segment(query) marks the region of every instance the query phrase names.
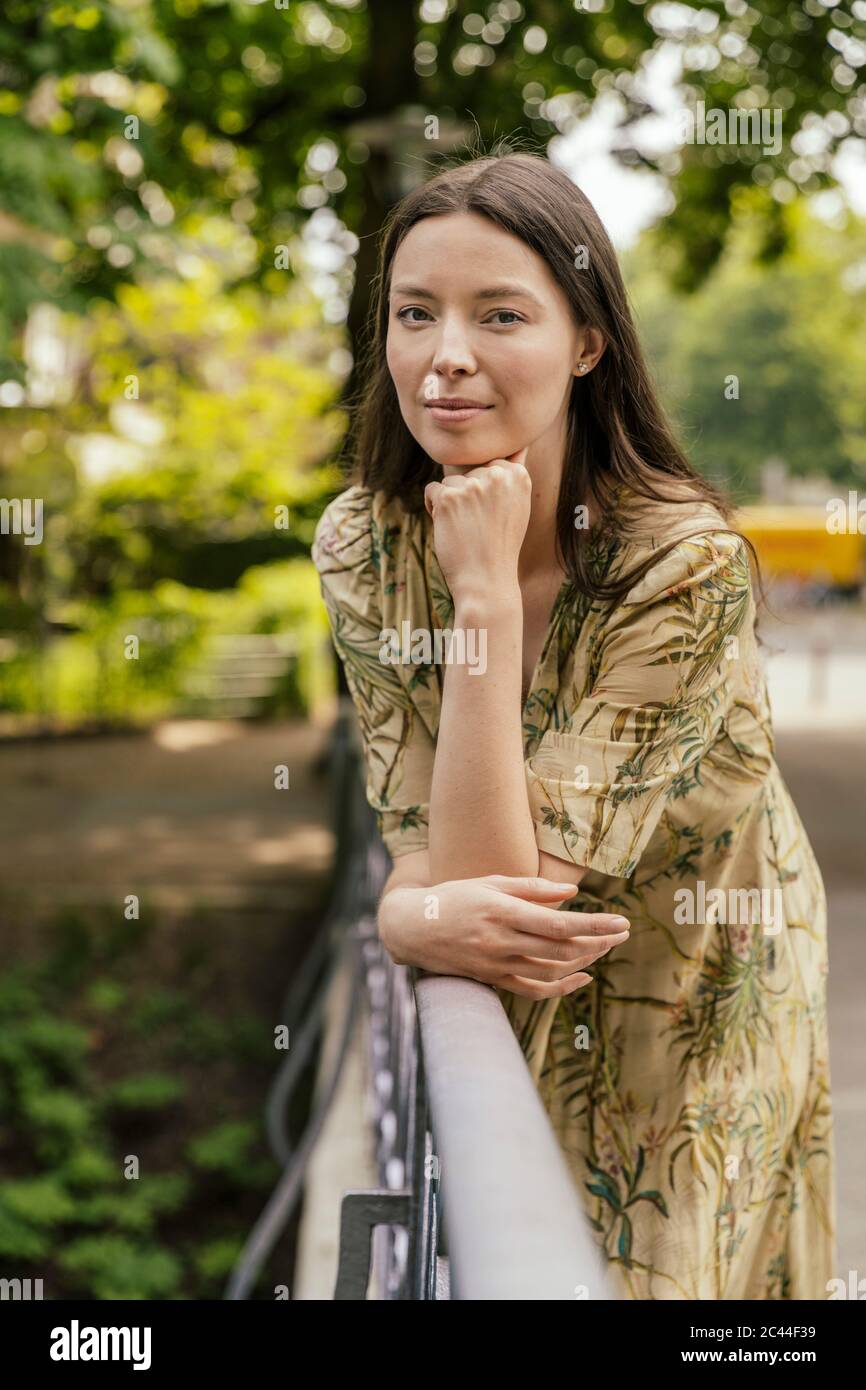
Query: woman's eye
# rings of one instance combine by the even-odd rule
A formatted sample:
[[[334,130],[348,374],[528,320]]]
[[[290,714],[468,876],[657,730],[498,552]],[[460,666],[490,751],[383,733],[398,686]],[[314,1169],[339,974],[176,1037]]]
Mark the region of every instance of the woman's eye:
[[[396,317],[405,323],[421,323],[430,319],[429,313],[420,306],[406,306],[397,312]],[[507,310],[494,311],[487,323],[499,319],[501,326],[511,326],[515,323],[524,322],[524,318],[515,311]],[[424,318],[415,318],[416,314],[424,315]],[[500,318],[504,315],[505,319]]]

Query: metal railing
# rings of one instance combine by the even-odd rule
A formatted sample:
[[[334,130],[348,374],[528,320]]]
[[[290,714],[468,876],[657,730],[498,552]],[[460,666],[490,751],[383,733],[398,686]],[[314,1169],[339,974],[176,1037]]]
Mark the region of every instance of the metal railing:
[[[271,1087],[266,1107],[266,1130],[271,1150],[284,1171],[253,1228],[232,1271],[224,1295],[229,1301],[248,1298],[266,1261],[289,1222],[302,1195],[304,1177],[336,1091],[362,999],[360,942],[376,931],[374,907],[389,872],[389,856],[377,836],[359,772],[360,758],[349,697],[343,697],[326,761],[318,770],[329,772],[331,788],[331,817],[335,832],[335,868],[328,907],[304,961],[288,988],[279,1019],[289,1029],[290,1047]],[[315,1059],[323,1038],[326,1005],[334,979],[347,958],[354,977],[331,1072],[307,1118],[301,1137],[292,1142],[288,1125],[292,1099],[302,1079]]]
[[[302,1193],[305,1170],[324,1124],[360,1016],[363,1020],[376,1146],[377,1187],[343,1193],[335,1300],[366,1300],[372,1287],[385,1300],[611,1298],[602,1263],[563,1153],[496,991],[475,981],[437,976],[394,964],[377,937],[376,908],[391,865],[365,797],[361,756],[350,701],[344,696],[330,752],[337,845],[334,886],[325,921],[285,1002],[293,1045],[272,1087],[267,1109],[268,1140],[284,1170],[233,1271],[225,1297],[246,1298]],[[348,967],[352,979],[334,1058],[299,1141],[292,1148],[285,1121],[294,1087],[321,1037],[325,1004],[336,971]]]
[[[611,1297],[597,1246],[590,1233],[575,1184],[521,1050],[498,996],[491,988],[468,979],[424,975],[415,983],[423,1061],[450,1254],[450,1297],[466,1300],[556,1300]]]
[[[376,937],[366,936],[365,951],[370,1024],[368,1034],[375,1103],[380,1186],[372,1191],[352,1191],[343,1196],[337,1299],[364,1299],[371,1272],[382,1297],[392,1299],[559,1300],[612,1298],[601,1259],[564,1156],[505,1011],[494,989],[472,980],[432,975],[393,964]]]

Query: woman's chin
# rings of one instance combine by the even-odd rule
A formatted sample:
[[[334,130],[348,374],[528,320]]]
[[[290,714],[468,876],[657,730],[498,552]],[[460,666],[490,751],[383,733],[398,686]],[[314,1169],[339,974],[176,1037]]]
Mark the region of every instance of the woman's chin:
[[[443,467],[471,468],[485,464],[496,458],[505,457],[496,442],[472,440],[467,437],[452,442],[430,441],[425,443],[425,451],[432,460]]]

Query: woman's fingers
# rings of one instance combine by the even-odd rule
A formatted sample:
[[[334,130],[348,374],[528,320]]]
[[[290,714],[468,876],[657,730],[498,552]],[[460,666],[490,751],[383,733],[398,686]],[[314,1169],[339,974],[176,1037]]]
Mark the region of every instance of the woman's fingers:
[[[537,981],[552,982],[572,976],[575,972],[583,970],[618,945],[623,945],[629,939],[627,934],[620,940],[610,940],[588,948],[580,952],[570,960],[558,963],[546,958],[524,956],[508,962],[516,972],[523,976]]]
[[[513,940],[514,954],[521,959],[559,965],[561,974],[563,969],[576,969],[614,947],[621,945],[630,939],[630,931],[624,931],[600,936],[594,935],[582,935],[562,940],[547,940],[537,937],[516,933]]]
[[[630,929],[629,920],[619,914],[591,913],[556,909],[525,901],[511,905],[502,919],[504,923],[517,931],[557,940],[561,940],[579,936],[594,936],[615,934]]]
[[[498,457],[481,464],[477,464],[467,468],[461,473],[445,475],[441,483],[436,483],[437,487],[455,488],[460,489],[465,486],[466,480],[476,477],[487,477],[491,469],[495,469],[496,465],[525,466],[528,449],[528,445],[510,455]]]
[[[515,877],[497,874],[484,875],[485,883],[511,897],[531,901],[541,899],[545,901],[575,896],[579,890],[576,885],[566,882],[559,882],[539,876],[525,876]]]
[[[424,500],[426,509],[432,518],[435,505],[438,494],[442,487],[442,484],[438,482],[432,482],[427,484],[424,490]]]
[[[566,995],[592,982],[592,976],[584,972],[578,972],[556,982],[548,983],[516,975],[506,975],[498,983],[501,987],[521,996],[536,1000],[559,997]]]
[[[563,962],[574,961],[583,952],[594,949],[600,938],[609,942],[600,949],[609,949],[611,944],[620,944],[627,938],[630,926],[629,920],[619,914],[585,913],[555,908],[553,903],[566,897],[575,897],[579,890],[574,884],[557,883],[540,877],[512,877],[490,874],[484,881],[501,892],[501,917],[497,908],[498,925],[510,928],[521,955]]]

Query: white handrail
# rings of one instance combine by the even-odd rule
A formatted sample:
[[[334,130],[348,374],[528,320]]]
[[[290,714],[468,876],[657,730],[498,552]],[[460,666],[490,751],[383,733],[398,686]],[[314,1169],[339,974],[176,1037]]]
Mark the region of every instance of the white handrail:
[[[417,974],[415,984],[425,1080],[439,1170],[450,1270],[451,1298],[479,1300],[605,1300],[615,1298],[604,1270],[604,1260],[588,1227],[577,1188],[501,1001],[489,986],[467,979]]]

